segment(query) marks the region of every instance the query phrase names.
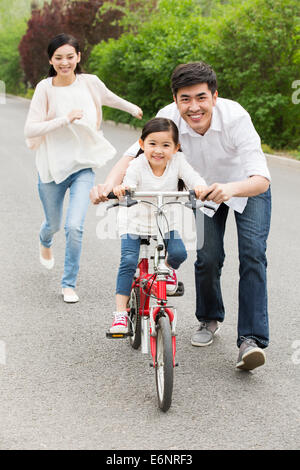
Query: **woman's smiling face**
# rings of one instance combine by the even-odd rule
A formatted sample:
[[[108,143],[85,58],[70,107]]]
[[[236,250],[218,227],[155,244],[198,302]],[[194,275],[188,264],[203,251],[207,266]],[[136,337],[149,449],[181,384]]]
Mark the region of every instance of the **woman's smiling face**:
[[[54,53],[49,62],[53,67],[56,71],[57,75],[65,78],[70,76],[75,73],[76,66],[80,61],[80,51],[77,55],[75,48],[68,44],[66,44],[56,49]]]

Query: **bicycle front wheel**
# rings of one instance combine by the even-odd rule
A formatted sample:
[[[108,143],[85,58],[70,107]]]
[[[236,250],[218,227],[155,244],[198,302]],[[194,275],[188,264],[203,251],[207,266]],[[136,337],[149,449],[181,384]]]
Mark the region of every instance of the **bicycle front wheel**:
[[[173,368],[173,360],[172,341],[170,321],[168,316],[161,316],[158,321],[157,325],[156,348],[156,363],[155,367],[156,385],[159,408],[165,412],[170,408],[172,400],[173,382],[174,369]]]

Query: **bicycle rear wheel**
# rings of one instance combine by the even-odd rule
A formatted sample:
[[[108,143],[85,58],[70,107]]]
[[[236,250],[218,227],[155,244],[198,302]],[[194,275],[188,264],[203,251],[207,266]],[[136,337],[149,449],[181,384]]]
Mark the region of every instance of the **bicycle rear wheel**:
[[[139,313],[140,303],[140,295],[139,288],[132,288],[128,305],[129,304],[130,311],[129,312],[129,332],[132,333],[132,336],[129,336],[129,342],[133,349],[138,349],[141,344],[141,318]]]
[[[173,382],[173,377],[174,373],[173,366],[173,360],[172,341],[170,321],[168,316],[161,316],[158,321],[157,325],[156,348],[156,363],[155,367],[156,385],[159,408],[165,412],[170,408],[172,400]]]

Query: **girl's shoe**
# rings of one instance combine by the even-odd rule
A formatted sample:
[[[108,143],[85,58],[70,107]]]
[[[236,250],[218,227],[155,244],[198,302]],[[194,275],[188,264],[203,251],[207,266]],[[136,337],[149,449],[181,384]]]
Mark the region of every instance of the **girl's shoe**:
[[[71,293],[66,294],[64,293],[64,289],[63,287],[62,292],[64,302],[69,303],[75,303],[79,301],[79,297],[77,295],[75,291],[74,291]]]
[[[128,318],[126,310],[125,312],[114,312],[114,317],[112,325],[110,329],[110,333],[128,333]]]
[[[41,251],[41,244],[39,244],[40,262],[46,269],[52,269],[54,265],[54,259],[53,256],[50,260],[43,258]]]
[[[167,295],[171,296],[175,294],[176,290],[177,290],[178,284],[176,273],[174,269],[173,269],[171,274],[168,277],[167,275],[166,290]]]

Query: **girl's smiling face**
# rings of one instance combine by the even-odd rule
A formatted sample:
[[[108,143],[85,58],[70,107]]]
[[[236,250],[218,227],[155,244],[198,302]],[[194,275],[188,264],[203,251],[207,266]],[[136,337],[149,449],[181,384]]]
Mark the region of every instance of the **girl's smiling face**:
[[[80,51],[77,55],[75,48],[68,44],[66,44],[56,49],[54,53],[49,62],[54,68],[58,76],[65,78],[72,76],[75,72],[76,67],[80,60]]]
[[[162,173],[166,169],[167,163],[172,157],[179,149],[180,145],[174,143],[173,136],[171,131],[161,131],[159,132],[154,132],[149,134],[144,140],[140,139],[139,142],[140,146],[144,153],[151,167],[154,172]]]

